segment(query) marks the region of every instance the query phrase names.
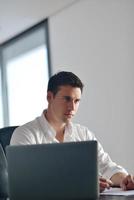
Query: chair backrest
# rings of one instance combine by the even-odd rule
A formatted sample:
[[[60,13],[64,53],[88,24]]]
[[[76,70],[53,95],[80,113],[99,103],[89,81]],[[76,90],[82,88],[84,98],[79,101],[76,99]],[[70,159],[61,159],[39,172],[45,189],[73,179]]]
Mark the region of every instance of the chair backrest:
[[[0,143],[5,153],[5,150],[6,146],[10,144],[10,140],[12,135],[14,131],[18,126],[8,126],[10,127],[5,127],[0,129]]]
[[[7,162],[5,154],[1,145],[0,143],[0,198],[4,198],[8,197],[8,177],[7,166]]]
[[[4,199],[8,197],[8,177],[7,166],[7,162],[6,158],[5,151],[6,146],[10,144],[10,140],[14,130],[18,127],[16,126],[12,126],[10,127],[5,127],[0,129],[0,199],[3,198],[4,198]]]

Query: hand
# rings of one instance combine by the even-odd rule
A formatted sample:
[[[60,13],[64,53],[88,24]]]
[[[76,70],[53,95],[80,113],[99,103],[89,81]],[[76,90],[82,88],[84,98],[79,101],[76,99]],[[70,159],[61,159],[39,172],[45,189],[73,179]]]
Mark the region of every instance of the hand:
[[[133,190],[134,188],[134,176],[133,176],[129,174],[130,175],[128,175],[124,178],[123,179],[120,184],[120,187],[124,190]]]
[[[113,186],[113,184],[111,180],[100,177],[99,180],[100,192],[103,192],[105,189],[106,187],[108,189]]]

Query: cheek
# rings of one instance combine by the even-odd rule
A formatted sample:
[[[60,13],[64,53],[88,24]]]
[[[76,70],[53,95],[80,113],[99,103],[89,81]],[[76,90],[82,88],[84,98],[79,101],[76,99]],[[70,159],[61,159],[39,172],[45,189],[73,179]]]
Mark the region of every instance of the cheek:
[[[79,104],[77,104],[75,108],[75,111],[77,111],[79,107]]]
[[[65,103],[60,101],[55,102],[55,106],[54,104],[56,110],[61,110],[65,108]]]

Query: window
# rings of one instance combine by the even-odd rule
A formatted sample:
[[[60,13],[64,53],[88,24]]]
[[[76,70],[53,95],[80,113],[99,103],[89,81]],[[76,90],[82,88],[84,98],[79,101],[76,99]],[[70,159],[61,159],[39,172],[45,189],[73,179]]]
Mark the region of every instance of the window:
[[[4,126],[3,125],[3,115],[2,110],[3,112],[2,107],[2,92],[1,79],[1,68],[0,71],[0,127]]]
[[[4,101],[3,109],[4,115],[4,126],[10,125],[20,125],[29,121],[40,115],[43,109],[47,107],[46,92],[47,94],[47,85],[50,71],[48,65],[49,65],[48,58],[48,45],[46,30],[46,25],[47,21],[45,21],[27,31],[8,42],[2,46],[2,59],[3,89],[3,93],[2,93]]]

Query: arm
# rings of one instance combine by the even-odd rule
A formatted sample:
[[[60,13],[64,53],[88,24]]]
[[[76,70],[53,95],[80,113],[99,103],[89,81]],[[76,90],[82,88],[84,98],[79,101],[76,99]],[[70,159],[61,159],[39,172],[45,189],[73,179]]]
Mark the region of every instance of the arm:
[[[115,186],[119,186],[120,187],[124,190],[130,190],[134,189],[134,176],[129,174],[130,175],[128,175],[124,173],[119,172],[119,173],[114,174],[111,178],[111,180]]]
[[[100,192],[103,192],[106,188],[109,189],[111,187],[120,187],[124,190],[134,190],[134,176],[129,174],[130,175],[128,175],[124,173],[120,172],[115,174],[111,177],[110,181],[109,179],[106,179],[101,177],[99,178]]]
[[[99,142],[98,143],[98,157],[99,171],[101,175],[101,176],[99,179],[100,191],[102,191],[106,188],[108,188],[114,186],[120,187],[124,190],[127,190],[134,189],[134,176],[130,175],[128,175],[128,172],[122,167],[118,165],[114,162],[112,161],[110,157],[103,149],[103,148]],[[95,136],[92,133],[88,132],[87,135],[87,140],[96,140]],[[110,178],[111,182],[109,180]]]
[[[127,174],[120,172],[116,173],[109,179],[113,182],[114,186],[120,187],[120,185],[122,181],[127,175]]]
[[[36,143],[35,138],[33,133],[34,132],[30,130],[32,129],[28,129],[24,124],[23,126],[21,126],[15,129],[11,138],[10,145],[23,145],[34,144]]]
[[[107,188],[108,189],[113,186],[113,184],[111,180],[110,179],[106,179],[102,177],[101,178],[100,176],[99,181],[100,192],[102,192]]]

